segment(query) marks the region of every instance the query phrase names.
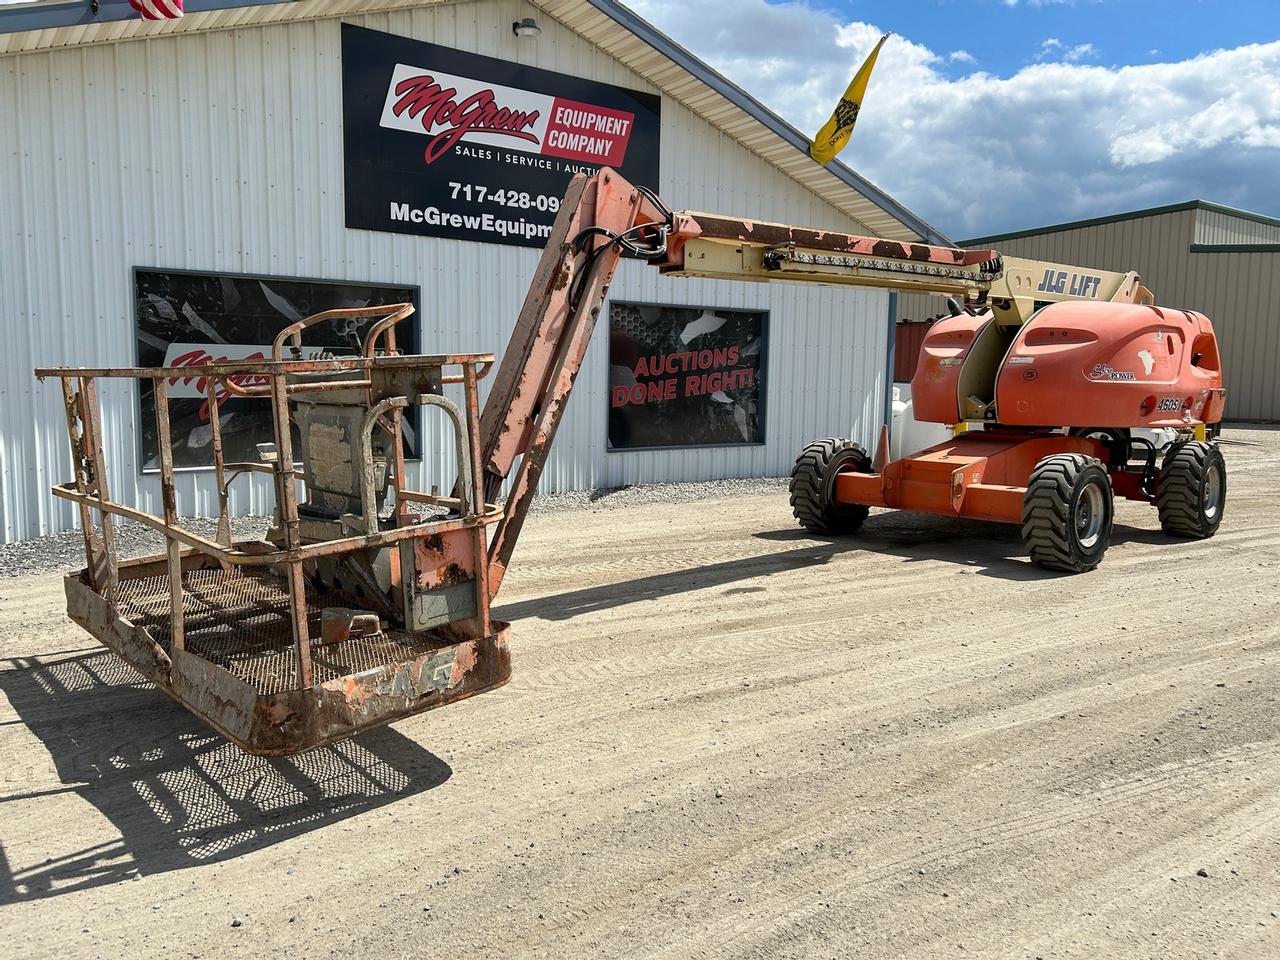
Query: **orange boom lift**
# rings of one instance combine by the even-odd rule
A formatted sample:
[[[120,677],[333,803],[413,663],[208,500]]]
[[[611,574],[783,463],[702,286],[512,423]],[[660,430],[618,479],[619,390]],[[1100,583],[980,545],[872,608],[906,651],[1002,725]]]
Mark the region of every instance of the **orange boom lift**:
[[[955,315],[930,330],[914,385],[918,416],[951,424],[980,420],[985,428],[886,464],[887,433],[875,460],[848,439],[817,440],[800,455],[792,478],[791,499],[798,520],[817,533],[853,533],[875,505],[1021,523],[1034,559],[1047,566],[1078,571],[1096,565],[1108,543],[1114,494],[1157,503],[1164,529],[1187,536],[1212,536],[1221,518],[1225,489],[1224,463],[1203,429],[1221,419],[1223,392],[1213,328],[1201,314],[1156,308],[1135,274],[1109,274],[949,248],[897,242],[668,209],[654,194],[607,169],[572,180],[500,364],[489,354],[405,356],[396,349],[395,328],[413,312],[408,304],[318,314],[280,332],[269,361],[204,365],[220,516],[213,540],[181,525],[169,437],[168,383],[191,376],[190,368],[46,368],[35,373],[62,383],[75,477],[52,492],[78,506],[88,565],[65,579],[69,615],[138,671],[250,753],[286,755],[501,686],[510,677],[509,626],[490,615],[612,278],[622,256],[643,259],[672,275],[865,285],[952,294]],[[150,381],[155,391],[163,517],[111,500],[96,383],[104,377]],[[439,493],[412,489],[405,471],[403,411],[421,405],[443,418],[457,468]],[[274,435],[251,464],[223,462],[218,399],[228,393],[270,402]],[[275,522],[263,541],[232,541],[228,506],[229,486],[246,471],[268,474],[275,484]],[[306,329],[339,315],[366,327],[360,354],[303,359]],[[166,538],[164,554],[128,562],[117,558],[113,525],[118,518],[150,526]],[[1153,447],[1139,466],[1130,466],[1134,426],[1175,426],[1181,437],[1157,471]],[[478,383],[493,378],[482,411]]]
[[[873,506],[1017,523],[1033,560],[1047,568],[1075,573],[1095,568],[1109,546],[1116,496],[1155,504],[1165,532],[1200,539],[1216,533],[1225,504],[1226,466],[1213,438],[1222,419],[1225,396],[1219,351],[1211,322],[1200,313],[1156,306],[1139,276],[1008,257],[999,254],[881,240],[694,213],[674,215],[664,273],[727,278],[816,281],[950,294],[951,316],[929,328],[911,386],[916,419],[955,426],[953,439],[888,463],[888,428],[883,429],[875,459],[858,444],[843,438],[816,439],[798,456],[790,484],[792,511],[802,526],[820,534],[855,534]],[[1159,465],[1152,442],[1130,435],[1133,427],[1175,429],[1178,437]]]

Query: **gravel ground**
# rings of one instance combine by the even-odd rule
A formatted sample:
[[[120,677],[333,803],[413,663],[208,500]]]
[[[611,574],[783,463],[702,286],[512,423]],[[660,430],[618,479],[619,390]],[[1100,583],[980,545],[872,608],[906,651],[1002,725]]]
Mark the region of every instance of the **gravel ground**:
[[[0,910],[8,959],[65,960],[414,958],[445,953],[453,960],[816,960],[840,956],[871,960],[1275,960],[1280,954],[1280,549],[1275,487],[1280,429],[1231,428],[1228,499],[1220,532],[1205,542],[1165,536],[1150,505],[1119,502],[1111,546],[1097,571],[1063,576],[1032,566],[1015,526],[894,512],[875,513],[855,538],[813,537],[796,527],[780,482],[758,494],[669,503],[692,490],[660,488],[576,499],[579,509],[530,517],[493,612],[511,625],[512,680],[503,688],[285,759],[247,757],[68,621],[58,574],[0,580],[0,771]]]
[[[672,504],[785,491],[787,478],[721,480],[698,483],[648,484],[554,494],[538,494],[530,512],[537,514],[561,511],[614,509],[627,506],[664,503]],[[71,530],[35,539],[0,545],[0,577],[18,577],[78,568],[84,564],[84,544],[79,530]],[[163,537],[156,531],[132,522],[116,523],[117,551],[122,559],[158,553],[164,549]],[[262,538],[271,519],[261,515],[233,519],[233,537],[237,540]],[[205,518],[187,518],[183,522],[190,530],[212,539],[216,533],[216,520]]]
[[[17,577],[79,568],[85,565],[84,543],[80,531],[76,529],[29,540],[0,545],[0,577]],[[164,551],[164,539],[158,532],[133,522],[116,522],[116,539],[119,556],[124,559],[158,553]],[[259,538],[265,533],[268,521],[264,516],[233,519],[233,538],[238,539]],[[216,535],[216,520],[205,518],[185,518],[182,523],[190,530],[211,539]]]

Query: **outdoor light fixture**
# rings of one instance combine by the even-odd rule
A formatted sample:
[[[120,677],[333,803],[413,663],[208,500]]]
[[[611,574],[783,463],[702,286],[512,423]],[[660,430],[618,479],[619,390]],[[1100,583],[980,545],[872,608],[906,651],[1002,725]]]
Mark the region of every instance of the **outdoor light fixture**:
[[[540,35],[542,31],[533,17],[527,17],[513,23],[513,34],[518,37],[536,37]]]

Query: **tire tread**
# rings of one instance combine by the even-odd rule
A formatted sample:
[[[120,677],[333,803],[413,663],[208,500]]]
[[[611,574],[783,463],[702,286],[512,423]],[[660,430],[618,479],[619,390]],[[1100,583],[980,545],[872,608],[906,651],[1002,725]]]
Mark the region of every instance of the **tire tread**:
[[[1097,459],[1080,454],[1069,453],[1052,455],[1040,461],[1030,477],[1023,502],[1021,535],[1033,561],[1044,568],[1069,572],[1083,572],[1096,566],[1097,560],[1090,562],[1081,559],[1073,549],[1070,531],[1072,495],[1082,472],[1092,464],[1101,464]]]
[[[827,497],[828,483],[831,471],[851,461],[856,461],[863,465],[869,465],[868,455],[862,446],[849,440],[838,438],[827,438],[811,442],[797,457],[789,485],[790,499],[793,514],[802,527],[813,532],[823,534],[851,534],[857,532],[869,513],[869,507],[861,504],[838,505],[830,502]]]
[[[1221,517],[1221,509],[1216,523],[1204,516],[1201,490],[1210,465],[1215,461],[1222,466],[1224,488],[1225,486],[1225,466],[1217,446],[1201,441],[1185,441],[1174,446],[1167,452],[1161,466],[1157,490],[1156,504],[1162,528],[1168,534],[1187,538],[1203,539],[1214,535]]]

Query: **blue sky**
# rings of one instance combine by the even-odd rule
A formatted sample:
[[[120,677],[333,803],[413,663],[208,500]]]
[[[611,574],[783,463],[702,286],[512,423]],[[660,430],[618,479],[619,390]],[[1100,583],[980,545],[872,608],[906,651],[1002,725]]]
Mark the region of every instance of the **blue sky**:
[[[1184,60],[1210,50],[1280,39],[1280,0],[1049,0],[903,0],[895,3],[846,0],[817,5],[836,12],[844,20],[867,20],[941,53],[964,48],[974,55],[976,64],[956,63],[948,73],[959,75],[978,69],[1004,77],[1044,59],[1043,41],[1056,37],[1066,51],[1088,47],[1080,61],[1103,65],[1131,65]]]
[[[638,12],[808,134],[820,127],[853,72],[882,32],[893,33],[879,60],[855,135],[840,158],[955,239],[1201,198],[1280,217],[1280,0],[897,0],[627,0]]]

